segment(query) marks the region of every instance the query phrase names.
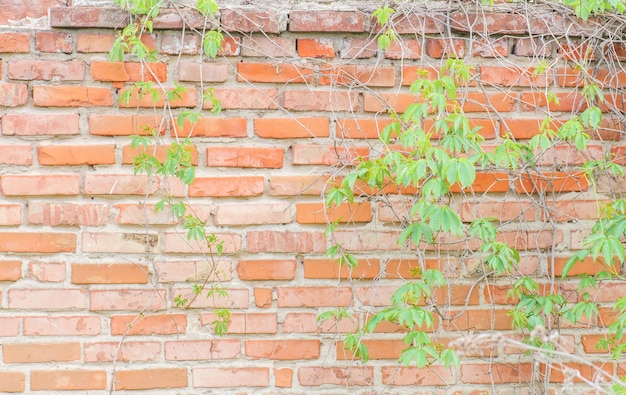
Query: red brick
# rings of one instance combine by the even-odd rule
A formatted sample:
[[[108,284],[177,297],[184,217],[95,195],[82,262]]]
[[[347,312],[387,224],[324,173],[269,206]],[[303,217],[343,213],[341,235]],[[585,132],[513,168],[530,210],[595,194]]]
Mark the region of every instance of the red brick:
[[[87,194],[102,195],[141,195],[152,194],[158,190],[160,184],[155,180],[151,181],[146,176],[138,175],[93,174],[89,174],[84,177],[83,193]]]
[[[240,260],[237,265],[237,272],[240,279],[246,281],[263,280],[292,280],[295,278],[296,268],[296,260]]]
[[[30,145],[0,145],[0,164],[6,164],[20,166],[30,166],[32,163],[32,149]]]
[[[594,47],[589,45],[585,43],[564,43],[558,42],[557,52],[563,57],[564,60],[572,61],[591,60],[595,60]]]
[[[266,57],[277,58],[286,57],[291,58],[296,56],[296,38],[254,35],[252,36],[244,36],[241,45],[241,55],[248,57]]]
[[[209,147],[206,149],[207,161],[207,166],[214,167],[227,167],[250,168],[268,168],[277,169],[283,167],[283,160],[284,152],[282,148],[239,147],[217,146],[219,147]]]
[[[22,206],[18,204],[0,204],[0,226],[19,225],[21,224],[22,212]]]
[[[108,53],[112,49],[115,39],[115,35],[111,33],[89,33],[77,32],[77,52],[82,53]]]
[[[228,334],[273,334],[277,333],[278,327],[278,318],[276,313],[232,313],[230,319],[228,326]],[[203,313],[200,317],[200,322],[202,326],[211,326],[214,321],[218,319],[217,315],[212,313]]]
[[[78,134],[80,130],[79,123],[79,114],[66,114],[7,114],[2,117],[2,134],[5,135],[31,136],[36,135],[69,135]]]
[[[115,163],[115,145],[112,144],[108,145],[76,145],[72,146],[64,145],[59,145],[37,146],[39,164],[43,165],[55,166],[72,165],[103,165]]]
[[[189,189],[189,195],[193,197],[205,197],[209,196],[214,197],[241,196],[257,196],[262,194],[264,190],[264,177],[260,176],[243,176],[241,177],[197,177],[191,185]]]
[[[6,261],[0,261],[0,281],[15,281],[19,280],[22,276],[22,262],[18,260],[10,260]]]
[[[227,80],[229,74],[230,66],[226,63],[219,62],[201,63],[181,62],[178,67],[179,71],[179,81],[204,82],[223,82]]]
[[[0,251],[6,252],[45,253],[75,252],[76,248],[76,235],[72,233],[46,233],[40,232],[36,233],[20,232],[2,232],[0,235]]]
[[[521,13],[517,14],[511,13],[467,13],[457,12],[451,14],[451,29],[465,32],[486,32],[492,34],[523,34],[527,32],[528,28],[528,23],[527,16]]]
[[[147,108],[159,108],[165,105],[166,96],[162,89],[157,88],[157,101],[154,100],[152,94],[140,96],[139,91],[135,88],[123,88],[119,93],[120,98],[129,91],[131,91],[128,102],[120,102],[120,108],[134,108],[138,107]],[[169,101],[169,106],[172,108],[189,107],[196,107],[196,88],[192,87],[183,87],[186,89],[181,93],[180,97],[176,97]]]
[[[42,343],[34,344],[30,343],[18,344],[13,344],[5,343],[2,345],[3,359],[4,363],[22,363],[63,362],[76,361],[81,359],[80,343]]]
[[[447,15],[440,12],[431,12],[427,13],[417,10],[414,12],[407,10],[407,12],[398,13],[392,17],[391,21],[394,29],[397,34],[413,34],[422,35],[443,33],[447,23]]]
[[[509,66],[481,66],[479,78],[484,83],[505,86],[539,87],[545,87],[553,83],[553,77],[549,74],[545,73],[541,73],[534,77],[535,69],[531,67]]]
[[[103,106],[109,106],[113,105],[113,98],[111,90],[107,88],[83,86],[33,86],[33,97],[34,105],[40,107],[80,107]]]
[[[66,277],[66,267],[65,263],[36,261],[30,261],[28,267],[28,274],[29,278],[35,279],[40,282],[64,282]]]
[[[35,19],[47,16],[49,7],[64,7],[68,4],[63,0],[26,0],[28,1],[10,2],[3,4],[3,12],[0,16],[0,25],[10,25],[9,20],[16,22],[29,22],[29,18]]]
[[[248,63],[237,63],[237,80],[244,82],[284,83],[300,83],[311,82],[314,74],[312,68],[304,66],[302,67],[292,64]]]
[[[72,53],[72,35],[68,32],[51,32],[42,31],[36,32],[35,39],[35,49],[40,52],[57,53],[64,53],[68,54]]]
[[[298,144],[292,146],[293,155],[292,156],[292,164],[297,165],[321,165],[332,166],[341,164],[344,165],[352,165],[356,162],[360,162],[360,158],[369,156],[369,149],[366,147],[350,147],[336,146],[308,145]]]
[[[86,290],[77,288],[67,289],[58,288],[50,289],[19,289],[15,288],[8,291],[8,305],[10,309],[66,310],[73,309],[82,309],[86,308]]]
[[[568,112],[573,110],[582,111],[587,107],[584,103],[584,97],[576,91],[572,91],[570,92],[557,92],[554,94],[558,99],[558,103],[553,101],[548,101],[548,98],[545,93],[539,92],[523,92],[520,96],[520,109],[523,111],[537,111],[537,107],[545,107],[552,111],[557,111]]]
[[[122,335],[126,336],[139,335],[158,335],[181,334],[186,333],[187,323],[187,316],[183,314],[168,314],[164,315],[135,315],[111,316],[110,321],[111,335]]]
[[[426,41],[425,51],[428,56],[438,59],[441,58],[452,57],[461,58],[465,56],[465,40],[460,38],[428,38]]]
[[[541,128],[542,120],[538,119],[506,119],[505,122],[501,123],[501,134],[504,136],[508,134],[517,139],[529,139],[541,132]],[[550,124],[550,128],[554,130],[558,129],[562,121],[554,120]]]
[[[247,234],[247,252],[254,252],[326,252],[326,239],[323,233],[311,231],[307,232],[279,231],[249,231]]]
[[[385,52],[385,57],[388,59],[420,59],[422,55],[422,44],[421,40],[413,39],[400,39],[391,43],[389,47]]]
[[[346,59],[352,59],[371,58],[377,55],[378,51],[378,44],[376,39],[355,38],[347,38],[343,41],[343,45],[340,52],[341,58]]]
[[[345,367],[325,367],[306,366],[298,368],[298,379],[301,386],[320,386],[324,385],[351,386],[372,386],[374,381],[374,370],[372,366],[366,367],[357,366]]]
[[[27,85],[23,84],[0,83],[0,107],[15,107],[25,105],[28,101],[28,92]]]
[[[477,172],[474,183],[469,187],[464,189],[465,192],[489,192],[493,193],[498,192],[505,192],[509,190],[509,181],[508,174],[504,172]],[[450,192],[460,192],[461,188],[459,184],[450,185]]]
[[[140,342],[126,340],[122,343],[116,342],[107,342],[89,343],[85,342],[83,345],[85,362],[112,362],[114,354],[116,356],[115,360],[125,362],[151,362],[160,359],[161,345],[159,342],[148,342],[144,341]]]
[[[236,37],[226,36],[222,42],[222,47],[218,51],[218,56],[239,56],[241,53],[241,43],[242,39],[240,37]]]
[[[298,56],[302,58],[308,57],[317,58],[335,58],[334,40],[327,38],[301,38],[297,40],[297,46]]]
[[[320,340],[308,340],[301,339],[297,340],[250,340],[244,341],[245,355],[254,359],[291,360],[300,360],[315,359],[319,357],[321,345]]]
[[[281,287],[277,288],[278,300],[278,307],[325,307],[348,306],[352,305],[352,293],[350,287],[332,287],[318,286],[316,287]]]
[[[518,38],[515,40],[515,44],[513,48],[513,54],[518,56],[535,57],[542,57],[551,56],[553,49],[553,45],[551,41],[547,41],[541,37],[533,37],[531,38]]]
[[[167,78],[167,67],[165,63],[150,63],[128,62],[104,62],[92,61],[90,65],[91,75],[94,81],[130,82],[147,81],[159,81],[164,82]]]
[[[4,195],[13,196],[57,195],[79,195],[79,185],[80,177],[77,175],[2,175],[0,179],[1,190]]]
[[[358,265],[349,269],[347,265],[340,265],[336,259],[326,259],[304,258],[304,278],[321,279],[373,279],[379,276],[380,272],[380,261],[377,259],[358,259]]]
[[[148,267],[144,265],[124,263],[118,264],[72,264],[72,276],[71,281],[75,284],[144,284],[148,282]]]
[[[0,391],[7,392],[25,392],[25,374],[22,372],[17,372],[5,370],[0,373]]]
[[[463,106],[463,111],[468,112],[490,112],[494,111],[503,112],[507,112],[514,111],[517,100],[517,95],[514,93],[488,93],[486,94],[482,92],[469,92],[467,95],[467,99]]]
[[[336,91],[330,92],[331,91],[297,90],[284,91],[284,106],[287,110],[300,111],[355,111],[359,107],[358,96],[355,92]]]
[[[164,348],[165,360],[172,361],[197,361],[210,360],[233,359],[240,355],[241,351],[241,344],[239,340],[231,339],[223,339],[219,340],[179,341],[165,341]]]
[[[496,39],[490,38],[486,39],[482,38],[475,40],[472,44],[471,49],[473,55],[486,58],[493,58],[508,57],[510,52],[509,45],[509,41],[508,37],[494,38]]]
[[[399,232],[390,230],[368,231],[339,230],[334,233],[335,241],[348,251],[354,251],[352,252],[363,251],[390,250],[399,250],[400,248],[397,242],[399,234]]]
[[[30,49],[30,38],[28,33],[0,33],[0,53],[28,53]]]
[[[416,95],[404,93],[391,94],[383,93],[375,95],[367,93],[363,95],[363,109],[367,112],[381,112],[386,111],[390,108],[399,113],[403,113],[411,104],[415,103],[419,100]]]
[[[89,297],[90,301],[89,308],[92,311],[129,310],[135,311],[144,309],[161,310],[165,309],[166,291],[162,290],[131,289],[113,290],[97,290],[91,289]]]
[[[555,192],[559,193],[566,192],[573,192],[584,191],[588,189],[589,183],[583,173],[570,173],[569,172],[547,172],[539,174],[523,174],[521,178],[516,181],[516,188],[519,193],[536,193]]]
[[[172,136],[185,137],[230,137],[239,138],[247,136],[247,122],[245,118],[226,118],[221,117],[217,118],[199,118],[197,123],[193,124],[186,120],[185,120],[182,131],[174,121],[173,123]]]
[[[107,375],[105,370],[84,370],[82,369],[77,371],[71,370],[36,370],[31,372],[30,388],[34,391],[47,390],[105,390],[107,387]]]
[[[300,138],[323,137],[329,137],[329,119],[325,117],[313,117],[311,118],[262,118],[254,120],[254,133],[260,137],[267,138]]]
[[[267,387],[269,384],[269,368],[265,367],[233,368],[205,368],[197,367],[192,369],[192,381],[194,387],[209,388],[235,388],[239,389],[242,387]]]
[[[70,8],[62,7],[52,7],[49,13],[49,22],[51,27],[106,27],[115,28],[127,24],[127,15],[123,10],[119,9],[96,7],[74,7]]]
[[[101,318],[93,316],[41,316],[37,317],[24,317],[24,336],[73,336],[96,335],[101,334]]]
[[[271,34],[279,33],[284,30],[284,25],[281,21],[280,15],[275,10],[267,10],[225,9],[220,11],[220,16],[221,28],[226,31],[233,32],[242,33],[261,32]]]
[[[349,11],[318,11],[314,12],[308,11],[292,11],[289,15],[289,30],[295,32],[337,32],[346,33],[351,32],[353,33],[364,32],[366,19],[364,13]]]
[[[71,81],[73,80],[78,81],[83,80],[85,76],[85,63],[81,61],[54,61],[32,60],[9,60],[8,65],[7,74],[10,79],[21,80]]]
[[[119,370],[115,372],[115,386],[116,390],[131,390],[154,389],[183,388],[188,386],[188,372],[187,368],[144,368],[139,370]]]
[[[223,88],[219,89],[215,89],[214,92],[215,97],[219,100],[223,109],[255,109],[260,110],[277,109],[278,97],[278,90],[269,88],[265,89],[256,88],[252,89],[228,89]],[[207,109],[211,108],[211,103],[205,102],[202,108]]]

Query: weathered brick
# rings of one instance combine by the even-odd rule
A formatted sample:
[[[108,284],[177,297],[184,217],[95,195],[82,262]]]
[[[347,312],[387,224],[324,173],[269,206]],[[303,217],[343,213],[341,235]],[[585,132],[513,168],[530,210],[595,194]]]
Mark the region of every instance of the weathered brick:
[[[7,74],[11,79],[20,80],[73,81],[79,81],[84,79],[85,75],[85,63],[81,61],[53,61],[31,60],[10,60],[8,63],[8,69]]]

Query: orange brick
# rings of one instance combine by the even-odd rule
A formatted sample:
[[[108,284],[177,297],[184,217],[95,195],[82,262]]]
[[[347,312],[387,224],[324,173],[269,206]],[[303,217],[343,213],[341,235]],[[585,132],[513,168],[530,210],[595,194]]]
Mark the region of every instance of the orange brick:
[[[298,369],[298,379],[301,386],[319,386],[326,385],[349,386],[372,386],[374,379],[374,369],[370,366],[366,367],[358,366],[353,366],[348,368],[344,367],[310,366],[306,366]]]
[[[0,251],[7,252],[55,253],[64,252],[76,252],[76,235],[72,233],[50,233],[4,232],[0,232]]]
[[[201,361],[206,360],[235,359],[241,352],[241,344],[239,340],[233,339],[221,339],[219,340],[206,340],[184,341],[166,341],[164,345],[165,356],[165,360],[174,361]]]
[[[278,317],[276,313],[231,313],[230,322],[228,325],[228,334],[273,334],[277,333],[278,327]],[[212,326],[212,323],[218,318],[216,314],[212,313],[203,313],[200,317],[201,326]]]
[[[164,315],[132,315],[114,316],[110,317],[110,321],[111,335],[159,335],[182,334],[186,333],[187,325],[187,316],[183,314],[168,314]]]
[[[555,172],[546,172],[538,174],[524,174],[516,182],[516,188],[519,193],[535,193],[556,192],[558,193],[584,191],[588,189],[589,183],[583,173],[570,173],[557,171]]]
[[[296,203],[296,222],[303,224],[323,224],[336,222],[345,223],[355,223],[370,222],[372,219],[372,211],[370,202],[365,202],[361,203],[345,203],[338,206],[326,207],[324,203]]]
[[[75,284],[136,284],[134,283],[144,284],[148,282],[148,269],[147,265],[119,263],[120,264],[72,264],[71,268],[72,272],[71,282]]]
[[[346,265],[340,265],[336,259],[324,259],[304,258],[304,278],[336,279],[348,279],[372,279],[378,277],[380,273],[380,261],[377,259],[359,259],[357,266],[350,268]]]
[[[323,287],[281,287],[277,288],[278,300],[278,307],[323,307],[346,306],[352,305],[352,295],[350,287]]]
[[[199,118],[197,124],[192,124],[186,119],[181,130],[176,122],[172,122],[172,136],[185,137],[247,137],[247,122],[245,118],[226,118],[221,117],[217,118]]]
[[[254,359],[260,359],[258,358],[277,360],[300,360],[315,359],[319,357],[321,345],[320,340],[307,340],[302,339],[298,340],[248,340],[244,341],[245,354]]]
[[[167,67],[165,63],[150,63],[128,62],[101,62],[93,61],[90,65],[91,75],[94,81],[105,81],[118,82],[157,81],[164,82],[167,78]]]
[[[80,343],[42,343],[34,344],[30,343],[20,344],[11,344],[6,343],[2,344],[3,360],[6,363],[31,363],[54,362],[63,362],[76,361],[81,358]]]
[[[107,88],[80,86],[35,86],[33,89],[33,101],[35,106],[40,107],[80,107],[103,106],[113,106],[113,98],[111,90]]]
[[[103,370],[81,370],[77,371],[69,370],[37,370],[31,372],[31,390],[35,391],[44,390],[104,390],[107,386],[107,373]]]
[[[112,362],[114,354],[117,361],[130,362],[151,362],[160,359],[161,349],[161,344],[158,342],[148,342],[144,341],[140,342],[125,340],[120,346],[119,342],[103,342],[91,343],[85,342],[83,346],[84,352],[84,358],[85,362]]]
[[[134,115],[89,115],[89,130],[90,134],[104,136],[126,136],[138,134],[141,135],[151,135],[151,130],[156,130],[159,126],[161,122],[161,117],[156,116]]]
[[[30,38],[28,33],[2,33],[0,36],[0,53],[28,53],[30,48]]]
[[[151,108],[155,107],[159,108],[164,106],[166,98],[166,96],[162,89],[156,87],[156,100],[154,100],[151,93],[149,94],[140,95],[138,90],[135,88],[123,88],[119,93],[120,98],[129,95],[129,99],[128,102],[120,102],[120,108],[137,108],[135,107]],[[171,108],[190,107],[196,107],[196,88],[192,87],[185,87],[185,91],[181,92],[180,97],[175,97],[168,101]],[[126,93],[130,90],[130,94]]]
[[[0,391],[7,392],[25,392],[25,374],[22,372],[3,370],[0,374]]]
[[[7,260],[5,261],[0,261],[0,281],[16,281],[22,277],[22,262],[18,260]]]
[[[263,367],[235,368],[209,368],[197,367],[192,369],[192,379],[194,387],[209,388],[234,388],[239,389],[242,387],[267,387],[269,384],[269,368]]]
[[[282,148],[230,147],[209,147],[206,149],[207,159],[207,166],[216,167],[229,167],[252,168],[271,168],[275,169],[283,167],[283,160],[284,152]]]
[[[329,119],[325,117],[313,117],[311,118],[260,118],[254,120],[254,131],[257,136],[265,138],[300,138],[329,137]]]
[[[187,368],[172,368],[150,369],[145,368],[138,370],[118,370],[115,374],[115,388],[118,390],[131,390],[154,389],[179,388],[183,388],[188,386],[188,380],[187,378],[188,372]]]
[[[237,265],[237,272],[240,279],[245,281],[256,280],[292,280],[295,278],[296,266],[296,260],[240,260]]]
[[[297,46],[298,56],[302,58],[308,57],[317,58],[335,58],[334,40],[327,38],[301,38],[297,40]]]
[[[313,70],[309,67],[300,67],[296,65],[288,63],[274,65],[269,63],[246,63],[237,63],[237,81],[283,83],[298,83],[311,82],[313,78]]]
[[[111,144],[109,145],[78,145],[72,146],[62,145],[56,145],[40,146],[37,148],[39,164],[43,165],[55,166],[70,165],[102,165],[115,163],[115,146]]]

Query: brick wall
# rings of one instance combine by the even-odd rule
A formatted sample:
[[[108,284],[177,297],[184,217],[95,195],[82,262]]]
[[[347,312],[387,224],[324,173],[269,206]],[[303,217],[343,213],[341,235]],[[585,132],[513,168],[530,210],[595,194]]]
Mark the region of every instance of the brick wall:
[[[66,1],[10,1],[0,20],[0,253],[0,392],[55,393],[74,389],[89,394],[146,389],[146,393],[368,393],[493,393],[516,387],[542,392],[526,382],[539,379],[541,371],[515,349],[497,349],[498,359],[489,360],[491,349],[469,356],[458,369],[398,367],[395,361],[404,347],[395,326],[382,326],[367,340],[371,361],[365,364],[353,361],[338,334],[351,331],[384,304],[415,265],[414,253],[395,243],[413,191],[388,189],[389,203],[378,198],[325,211],[321,197],[328,179],[343,172],[360,156],[379,155],[378,133],[389,121],[387,108],[401,112],[416,99],[407,91],[419,67],[436,73],[446,56],[457,54],[476,66],[477,77],[461,103],[474,126],[481,126],[487,147],[495,147],[502,132],[523,140],[538,133],[540,121],[550,110],[559,124],[579,108],[577,58],[598,56],[593,74],[606,88],[607,99],[620,107],[624,73],[610,74],[601,48],[586,49],[585,25],[560,13],[509,11],[466,14],[432,4],[398,15],[394,26],[403,39],[384,52],[377,50],[371,11],[362,6],[338,8],[297,4],[281,9],[236,8],[222,10],[220,22],[228,39],[217,60],[198,63],[199,38],[189,31],[182,39],[180,16],[172,10],[157,19],[154,34],[145,34],[144,43],[160,52],[151,77],[167,86],[178,79],[188,92],[172,104],[174,116],[183,109],[201,110],[201,86],[214,88],[224,110],[218,117],[205,111],[191,134],[198,177],[187,191],[191,205],[225,244],[218,266],[229,294],[225,299],[200,298],[187,310],[175,308],[176,295],[190,295],[192,284],[203,279],[210,267],[201,250],[186,242],[180,226],[171,216],[151,211],[166,184],[134,174],[129,137],[148,125],[162,125],[165,139],[173,133],[168,117],[145,100],[119,104],[119,96],[135,82],[149,77],[137,62],[109,63],[107,58],[115,33],[127,16],[117,9],[68,6]],[[556,163],[560,170],[533,185],[530,179],[505,173],[481,172],[471,192],[458,190],[453,204],[466,222],[478,215],[502,218],[502,239],[522,252],[519,272],[548,281],[550,274],[558,275],[597,217],[595,193],[571,167],[610,152],[623,156],[618,118],[607,114],[604,125],[583,155],[561,143],[538,160],[553,172]],[[510,331],[511,323],[506,311],[516,303],[505,296],[512,280],[476,281],[480,262],[464,258],[466,243],[447,240],[427,251],[427,265],[444,269],[451,283],[437,295],[450,320],[438,318],[432,335],[441,343],[475,331]],[[609,357],[592,346],[612,319],[612,302],[626,291],[623,283],[609,283],[597,291],[601,315],[588,322],[563,328],[562,339],[567,349],[600,364]],[[324,256],[332,237],[324,233],[327,221],[341,220],[333,239],[357,255],[360,265],[351,272]],[[221,338],[211,334],[212,307],[229,307],[233,313],[229,334]],[[316,315],[337,306],[349,308],[355,320],[317,322]],[[537,56],[556,65],[548,74],[532,75]],[[556,286],[575,299],[576,279],[558,281]],[[540,201],[534,188],[561,193],[556,201]],[[601,200],[611,199],[612,184],[596,184]],[[204,23],[195,13],[182,13],[195,29]],[[548,105],[542,91],[552,91],[562,100]],[[184,187],[169,185],[174,196],[184,196]],[[612,53],[623,61],[623,48],[615,47]],[[602,366],[613,374],[619,368],[608,362]],[[592,263],[578,271],[599,270]],[[564,377],[553,374],[556,387]]]

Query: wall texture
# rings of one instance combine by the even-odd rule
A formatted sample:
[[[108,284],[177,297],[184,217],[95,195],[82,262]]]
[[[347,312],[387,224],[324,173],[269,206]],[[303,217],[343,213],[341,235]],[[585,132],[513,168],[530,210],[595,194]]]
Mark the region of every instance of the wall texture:
[[[538,134],[540,120],[549,111],[561,121],[579,108],[577,58],[599,58],[594,74],[604,85],[610,102],[620,107],[625,75],[606,73],[603,48],[586,49],[585,26],[561,13],[487,10],[452,11],[433,4],[398,15],[394,25],[402,40],[383,53],[377,49],[371,10],[361,7],[294,4],[277,9],[238,7],[221,11],[221,22],[228,40],[217,60],[200,62],[198,37],[188,30],[182,38],[180,16],[173,11],[160,17],[145,42],[160,53],[150,78],[137,62],[109,63],[107,57],[118,29],[127,18],[119,9],[72,7],[64,0],[29,1],[5,0],[0,18],[0,343],[0,392],[89,393],[122,392],[172,394],[227,393],[503,393],[516,390],[541,393],[527,382],[540,380],[542,371],[514,349],[487,350],[470,356],[458,369],[399,367],[395,361],[404,346],[395,326],[383,326],[367,340],[372,361],[362,365],[343,350],[339,333],[353,330],[388,299],[415,265],[413,253],[395,242],[411,191],[388,190],[392,205],[377,198],[325,212],[321,196],[330,177],[341,174],[358,156],[379,155],[378,132],[388,122],[387,107],[401,112],[416,99],[407,90],[419,67],[436,73],[447,55],[457,54],[476,66],[477,78],[461,104],[476,127],[481,125],[486,147],[496,147],[499,135],[508,131],[519,140]],[[493,215],[505,221],[502,239],[523,251],[520,273],[542,276],[558,275],[597,217],[596,198],[585,179],[570,170],[586,158],[623,152],[618,119],[608,117],[584,156],[563,143],[540,159],[545,164],[560,163],[562,167],[542,189],[560,192],[558,201],[542,202],[526,183],[507,173],[480,173],[472,191],[459,192],[454,204],[467,222],[477,215]],[[178,197],[186,193],[180,185],[134,175],[129,135],[169,117],[143,100],[120,105],[118,98],[134,82],[149,78],[168,84],[178,79],[188,92],[173,103],[174,116],[184,108],[206,111],[190,135],[196,148],[197,178],[187,191],[192,206],[225,243],[218,266],[229,295],[225,298],[200,298],[186,311],[173,306],[176,295],[190,295],[192,284],[206,277],[209,265],[199,248],[188,243],[180,226],[169,215],[152,213],[152,206],[166,190]],[[478,262],[463,258],[467,244],[445,241],[428,252],[428,264],[445,269],[451,284],[437,294],[450,319],[438,318],[432,335],[441,343],[474,331],[509,331],[512,325],[506,312],[515,302],[505,297],[511,278],[492,283],[477,281]],[[612,373],[618,368],[593,346],[612,317],[612,302],[626,292],[624,283],[607,283],[595,296],[600,303],[600,317],[561,329],[564,347],[598,363]],[[350,273],[324,256],[332,238],[324,233],[327,220],[343,219],[333,238],[358,256],[361,265]],[[211,333],[212,307],[229,307],[233,315],[229,334],[221,338]],[[221,99],[223,111],[218,117],[201,108],[201,81]],[[355,320],[317,322],[318,313],[337,307],[349,307]],[[555,65],[549,74],[532,76],[532,67],[537,57]],[[576,279],[557,281],[559,289],[576,299]],[[611,199],[609,182],[597,186],[601,200]],[[541,94],[549,90],[562,99],[549,105]],[[618,45],[610,52],[621,61],[626,54]],[[201,27],[202,19],[185,13],[194,27]],[[165,138],[174,133],[168,121],[163,130]],[[580,271],[599,270],[590,263]]]

